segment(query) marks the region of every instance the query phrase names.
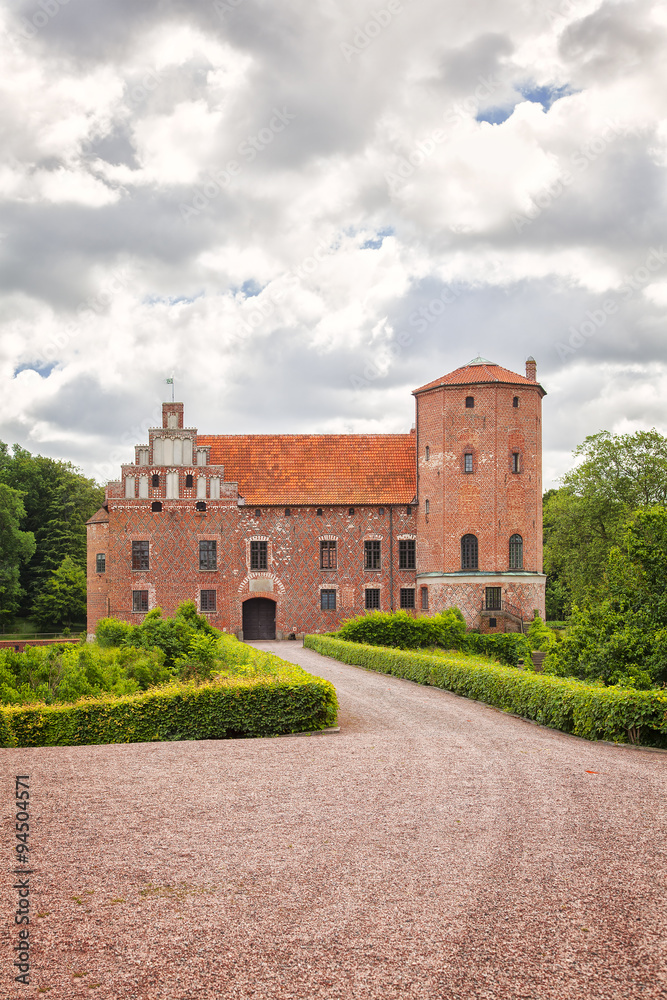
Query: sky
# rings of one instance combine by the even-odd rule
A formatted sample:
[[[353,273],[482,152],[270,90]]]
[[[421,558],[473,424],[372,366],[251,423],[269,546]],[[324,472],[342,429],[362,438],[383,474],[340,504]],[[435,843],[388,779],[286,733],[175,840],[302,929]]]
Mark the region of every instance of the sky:
[[[665,180],[667,157],[667,8],[661,2],[579,0],[281,0],[13,0],[0,6],[0,440],[73,463],[100,482],[113,479],[156,424],[172,378],[188,424],[203,433],[405,433],[415,420],[412,390],[481,355],[520,374],[532,354],[544,389],[544,483],[552,487],[573,464],[572,451],[588,434],[667,428],[667,242]]]

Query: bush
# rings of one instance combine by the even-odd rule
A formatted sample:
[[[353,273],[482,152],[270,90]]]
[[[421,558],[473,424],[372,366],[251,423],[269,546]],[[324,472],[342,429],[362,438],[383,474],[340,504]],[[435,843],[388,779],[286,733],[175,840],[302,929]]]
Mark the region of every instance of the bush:
[[[544,725],[592,740],[629,741],[654,746],[667,746],[667,691],[641,691],[587,684],[578,681],[522,671],[455,653],[435,655],[345,642],[331,637],[310,635],[303,640],[306,646],[341,661],[421,683],[439,687],[519,715]]]
[[[330,682],[311,676],[300,668],[267,653],[254,650],[245,666],[255,670],[254,676],[225,676],[200,685],[176,683],[129,696],[80,700],[70,705],[14,705],[0,710],[0,739],[5,746],[44,746],[102,744],[164,740],[267,736],[321,729],[335,724],[337,707],[335,689]]]
[[[524,636],[516,633],[485,635],[466,632],[465,618],[458,608],[453,608],[432,616],[411,617],[406,611],[388,612],[376,612],[350,619],[333,635],[341,640],[406,649],[413,649],[437,647],[485,654],[506,664],[516,666],[521,658],[531,667],[530,645]]]
[[[168,680],[172,673],[164,664],[164,656],[159,650],[105,649],[95,644],[68,644],[39,647],[26,646],[25,651],[0,650],[0,704],[28,704],[39,702],[50,704],[75,701],[83,697],[95,697],[105,694],[124,695],[147,689]]]
[[[555,646],[557,639],[555,634],[545,623],[536,612],[533,620],[529,626],[527,636],[531,649],[547,652]]]
[[[597,607],[585,610],[574,607],[568,631],[562,643],[553,648],[544,662],[544,671],[550,674],[577,678],[582,680],[599,679],[604,685],[617,685],[645,690],[667,681],[667,630],[657,628],[644,610],[634,611],[615,609],[610,602],[602,602]]]

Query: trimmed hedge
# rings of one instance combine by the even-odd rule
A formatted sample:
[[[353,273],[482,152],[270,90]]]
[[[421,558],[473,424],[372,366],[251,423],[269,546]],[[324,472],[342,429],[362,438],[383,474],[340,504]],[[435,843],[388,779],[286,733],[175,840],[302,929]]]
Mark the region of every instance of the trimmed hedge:
[[[642,691],[597,685],[520,670],[492,663],[475,662],[474,658],[448,654],[433,655],[347,642],[328,636],[305,636],[304,645],[343,662],[448,690],[460,695],[477,700],[553,728],[592,740],[639,743],[651,746],[667,747],[667,690]]]
[[[430,647],[437,647],[484,654],[510,666],[516,666],[521,658],[528,666],[532,665],[530,644],[524,635],[516,633],[481,634],[467,631],[464,615],[456,608],[451,608],[432,616],[420,615],[415,617],[404,610],[385,612],[378,611],[358,616],[343,622],[339,630],[329,635],[342,640],[365,644],[404,649],[424,649]]]
[[[272,657],[273,676],[228,677],[203,684],[175,684],[120,698],[107,697],[80,701],[69,705],[6,706],[0,710],[0,745],[22,747],[103,744],[174,740],[189,740],[268,736],[311,731],[335,725],[337,708],[336,692],[332,684],[276,657]]]

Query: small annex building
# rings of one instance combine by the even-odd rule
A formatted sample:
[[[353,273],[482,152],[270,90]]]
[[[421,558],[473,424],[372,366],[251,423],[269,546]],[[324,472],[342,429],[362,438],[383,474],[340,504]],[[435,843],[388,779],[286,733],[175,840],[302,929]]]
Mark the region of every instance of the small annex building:
[[[429,615],[455,605],[463,611],[469,626],[486,631],[515,631],[537,611],[544,617],[545,579],[542,569],[541,399],[546,393],[536,380],[536,361],[528,358],[525,377],[480,357],[415,391],[416,427],[408,434],[204,435],[184,424],[184,403],[163,403],[161,427],[149,429],[149,443],[136,445],[134,463],[122,466],[120,480],[108,483],[104,505],[88,522],[88,633],[94,633],[97,621],[106,615],[134,623],[158,605],[169,615],[183,600],[193,600],[214,626],[243,638],[266,639],[334,630],[346,618],[372,610],[403,609]]]

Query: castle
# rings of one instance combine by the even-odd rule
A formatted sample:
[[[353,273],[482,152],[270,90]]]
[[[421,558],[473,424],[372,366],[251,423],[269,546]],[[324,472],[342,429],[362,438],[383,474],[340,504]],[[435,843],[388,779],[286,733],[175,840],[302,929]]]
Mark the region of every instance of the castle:
[[[486,631],[515,631],[537,611],[544,617],[545,577],[542,572],[541,400],[545,392],[536,379],[536,361],[528,358],[524,377],[480,357],[415,391],[416,423],[410,434],[312,435],[202,435],[184,425],[183,403],[163,403],[162,427],[150,429],[148,443],[135,446],[135,463],[123,466],[120,481],[108,483],[104,505],[88,522],[88,633],[104,615],[135,623],[156,606],[171,614],[179,603],[190,598],[214,626],[244,638],[265,639],[333,630],[346,618],[372,610],[404,609],[428,615],[455,605],[463,611],[469,626]]]

